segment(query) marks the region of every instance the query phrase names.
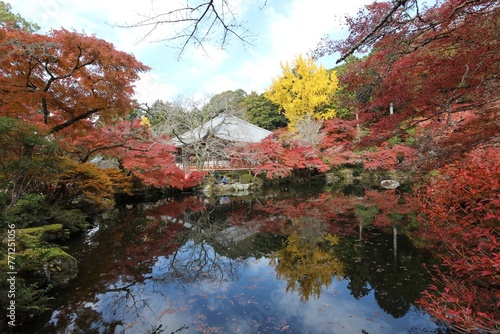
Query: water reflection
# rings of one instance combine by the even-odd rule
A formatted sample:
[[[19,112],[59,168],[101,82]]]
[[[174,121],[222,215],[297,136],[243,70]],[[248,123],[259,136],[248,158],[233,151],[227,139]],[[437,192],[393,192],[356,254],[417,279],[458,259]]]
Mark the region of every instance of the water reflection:
[[[329,287],[336,276],[339,281],[343,274],[343,265],[339,260],[336,254],[334,247],[339,241],[338,237],[327,234],[318,233],[314,228],[307,228],[301,231],[299,227],[297,231],[288,236],[287,240],[283,248],[277,251],[270,256],[270,265],[274,267],[277,279],[286,281],[286,292],[296,292],[300,297],[301,302],[308,302],[310,298],[319,299],[324,288]]]
[[[363,331],[371,333],[439,332],[439,326],[413,304],[428,282],[428,276],[420,263],[432,261],[428,254],[415,250],[408,239],[396,232],[404,227],[408,214],[407,205],[400,199],[390,202],[400,207],[390,209],[387,204],[376,207],[377,201],[375,193],[364,198],[338,193],[326,192],[314,194],[288,196],[278,193],[242,198],[218,199],[187,197],[137,205],[130,209],[123,209],[117,222],[104,226],[85,243],[80,253],[81,275],[74,285],[60,294],[59,306],[38,332],[85,333],[254,333],[331,333],[336,332],[359,333]],[[390,198],[400,196],[394,192],[385,192],[384,199]],[[26,331],[32,333],[37,331],[33,326]],[[400,216],[396,223],[394,212]]]

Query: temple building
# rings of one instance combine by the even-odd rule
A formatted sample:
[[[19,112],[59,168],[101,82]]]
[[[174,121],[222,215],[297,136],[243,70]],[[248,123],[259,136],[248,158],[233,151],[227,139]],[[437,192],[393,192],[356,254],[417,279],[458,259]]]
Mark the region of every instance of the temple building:
[[[230,157],[228,153],[229,149],[237,145],[244,145],[248,143],[256,143],[269,136],[272,132],[252,124],[232,115],[222,113],[198,127],[184,133],[176,138],[172,139],[172,141],[179,151],[177,162],[184,170],[193,169],[205,170],[218,169],[228,169]]]

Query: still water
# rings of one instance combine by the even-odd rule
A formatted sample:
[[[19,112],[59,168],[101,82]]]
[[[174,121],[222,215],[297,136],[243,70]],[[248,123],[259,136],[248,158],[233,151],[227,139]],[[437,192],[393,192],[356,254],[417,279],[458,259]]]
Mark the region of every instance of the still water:
[[[58,292],[55,310],[38,324],[30,324],[29,333],[377,333],[441,333],[445,330],[414,303],[429,282],[429,275],[421,264],[434,262],[429,253],[414,247],[409,239],[399,232],[411,223],[408,207],[396,191],[374,190],[355,192],[326,190],[314,186],[298,190],[279,189],[243,196],[208,197],[191,194],[121,207],[108,221],[93,229],[68,249],[80,262],[80,275],[70,286]]]

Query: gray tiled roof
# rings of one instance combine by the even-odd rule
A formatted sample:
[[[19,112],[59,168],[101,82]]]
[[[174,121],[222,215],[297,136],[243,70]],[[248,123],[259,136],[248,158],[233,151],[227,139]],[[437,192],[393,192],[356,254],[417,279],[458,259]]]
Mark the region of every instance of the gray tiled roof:
[[[229,141],[248,142],[248,143],[259,142],[271,134],[272,132],[252,124],[232,115],[220,114],[220,115],[198,127],[183,134],[179,137],[172,140],[176,146],[181,146],[185,144],[189,144],[204,139],[211,132],[215,137]]]

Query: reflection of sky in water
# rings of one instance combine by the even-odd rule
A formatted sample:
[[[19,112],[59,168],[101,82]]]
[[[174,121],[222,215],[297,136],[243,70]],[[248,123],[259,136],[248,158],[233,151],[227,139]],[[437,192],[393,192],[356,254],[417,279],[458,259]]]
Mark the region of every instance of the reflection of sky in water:
[[[329,287],[324,288],[319,299],[310,298],[307,303],[302,303],[297,292],[286,293],[286,281],[276,281],[276,275],[267,258],[239,261],[217,256],[218,264],[229,265],[236,275],[229,277],[214,275],[193,280],[185,277],[174,277],[171,272],[173,256],[159,258],[144,282],[130,283],[127,279],[107,288],[107,292],[96,296],[95,301],[85,304],[101,315],[100,319],[93,319],[93,323],[87,325],[101,333],[109,333],[109,324],[121,322],[115,329],[114,333],[152,333],[156,328],[159,332],[170,333],[180,329],[178,333],[252,333],[256,332],[269,333],[281,332],[288,333],[362,333],[362,329],[370,334],[379,333],[407,333],[414,329],[431,331],[436,327],[428,317],[412,307],[409,313],[399,319],[395,319],[380,308],[375,300],[373,290],[366,296],[358,300],[351,296],[347,286],[348,282],[335,280]],[[193,245],[189,242],[175,254],[175,261],[184,263],[192,252],[187,249]],[[208,254],[207,261],[215,260],[215,252],[207,245]],[[72,329],[76,323],[73,322],[66,330]],[[53,313],[54,319],[60,310]]]

